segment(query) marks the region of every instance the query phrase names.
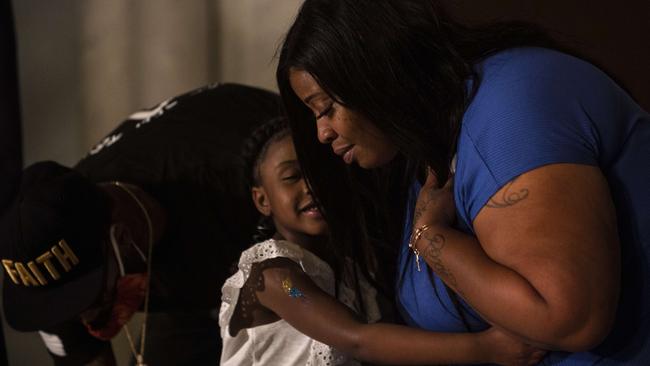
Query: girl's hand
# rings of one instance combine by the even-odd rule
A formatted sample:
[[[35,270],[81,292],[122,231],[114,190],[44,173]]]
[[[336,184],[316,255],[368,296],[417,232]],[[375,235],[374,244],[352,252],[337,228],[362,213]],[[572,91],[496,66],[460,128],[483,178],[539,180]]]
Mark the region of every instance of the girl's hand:
[[[435,226],[433,225],[450,226],[454,223],[456,217],[456,210],[453,193],[453,175],[442,188],[439,188],[438,180],[433,172],[430,169],[426,180],[420,191],[416,204],[413,220],[413,229],[418,228],[424,225]]]
[[[502,365],[515,366],[534,365],[539,363],[545,355],[546,351],[533,347],[517,339],[496,327],[493,327],[479,334],[480,341],[480,347],[487,352],[487,358],[491,359],[491,362]]]

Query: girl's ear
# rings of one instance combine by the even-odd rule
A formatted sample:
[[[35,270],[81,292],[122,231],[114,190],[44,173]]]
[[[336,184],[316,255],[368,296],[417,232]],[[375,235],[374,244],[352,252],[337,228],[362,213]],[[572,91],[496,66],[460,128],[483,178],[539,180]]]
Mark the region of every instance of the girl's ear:
[[[259,212],[265,216],[271,216],[271,208],[269,204],[268,196],[265,191],[263,187],[259,186],[260,187],[253,187],[251,191],[253,201],[255,205]]]

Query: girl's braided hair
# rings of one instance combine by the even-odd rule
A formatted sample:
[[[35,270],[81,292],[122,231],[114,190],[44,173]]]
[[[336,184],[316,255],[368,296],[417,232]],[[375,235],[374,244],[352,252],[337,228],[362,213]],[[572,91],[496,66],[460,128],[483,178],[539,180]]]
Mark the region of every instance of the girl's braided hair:
[[[246,140],[244,141],[241,154],[244,160],[245,166],[245,180],[248,191],[261,184],[260,171],[260,166],[265,157],[269,147],[272,143],[290,135],[290,129],[286,117],[276,117],[265,122],[258,126]],[[254,234],[253,239],[258,242],[268,239],[276,232],[271,218],[263,215],[260,215],[256,233]]]

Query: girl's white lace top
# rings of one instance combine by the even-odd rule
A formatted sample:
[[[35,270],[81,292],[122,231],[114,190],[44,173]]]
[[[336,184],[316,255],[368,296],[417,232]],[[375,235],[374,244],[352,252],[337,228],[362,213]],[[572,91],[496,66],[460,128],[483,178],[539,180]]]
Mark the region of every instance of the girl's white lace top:
[[[319,365],[360,365],[357,361],[349,358],[331,347],[312,339],[295,329],[283,319],[272,323],[240,330],[233,338],[230,334],[229,329],[230,321],[239,299],[240,291],[249,277],[252,265],[272,258],[283,257],[290,259],[299,264],[307,275],[324,291],[333,296],[335,291],[335,279],[333,271],[329,265],[312,253],[290,242],[271,239],[257,244],[243,252],[240,258],[237,273],[227,279],[222,289],[222,301],[219,316],[219,321],[223,343],[221,364],[226,366],[235,365],[241,366],[250,365],[314,366]],[[376,290],[362,279],[360,285],[369,322],[379,321],[380,314],[376,300]],[[339,284],[339,301],[351,308],[355,301],[355,292],[349,288]]]

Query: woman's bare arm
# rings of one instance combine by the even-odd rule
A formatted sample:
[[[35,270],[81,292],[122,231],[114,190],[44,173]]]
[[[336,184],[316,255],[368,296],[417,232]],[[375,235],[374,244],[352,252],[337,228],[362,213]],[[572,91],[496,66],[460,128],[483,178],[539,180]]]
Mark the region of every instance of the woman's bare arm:
[[[428,181],[420,196],[417,226],[426,223],[433,225],[422,236],[417,245],[425,260],[444,281],[453,288],[490,322],[500,326],[528,341],[555,349],[570,351],[580,351],[592,348],[605,337],[612,325],[618,300],[620,269],[620,257],[615,215],[607,184],[599,169],[591,166],[570,164],[556,164],[544,166],[524,174],[504,186],[482,209],[474,220],[474,228],[478,239],[451,228],[440,219],[449,195],[448,187],[438,190],[432,189],[432,180]]]

